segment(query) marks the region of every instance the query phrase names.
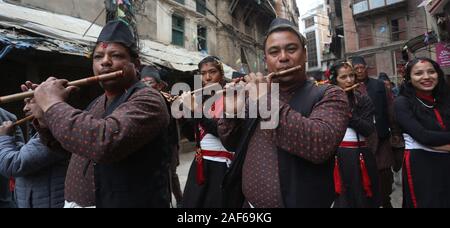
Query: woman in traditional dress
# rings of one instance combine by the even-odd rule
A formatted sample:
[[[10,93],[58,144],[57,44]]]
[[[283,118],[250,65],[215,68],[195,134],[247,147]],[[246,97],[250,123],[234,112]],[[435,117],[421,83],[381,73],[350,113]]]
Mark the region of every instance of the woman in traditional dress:
[[[378,177],[375,157],[368,148],[366,138],[375,131],[374,118],[374,107],[369,97],[362,94],[356,90],[355,79],[355,75],[351,64],[347,62],[343,62],[334,65],[331,70],[331,83],[337,85],[346,91],[351,109],[350,116],[350,121],[344,139],[338,149],[335,164],[335,187],[338,197],[335,202],[334,207],[339,208],[375,208],[380,206],[380,199]]]
[[[433,60],[426,58],[418,58],[411,61],[407,64],[405,82],[402,87],[400,95],[395,102],[395,110],[397,119],[404,133],[405,143],[406,148],[405,152],[403,168],[403,191],[404,207],[411,208],[450,208],[450,104],[449,89],[445,81],[443,72],[439,65]]]

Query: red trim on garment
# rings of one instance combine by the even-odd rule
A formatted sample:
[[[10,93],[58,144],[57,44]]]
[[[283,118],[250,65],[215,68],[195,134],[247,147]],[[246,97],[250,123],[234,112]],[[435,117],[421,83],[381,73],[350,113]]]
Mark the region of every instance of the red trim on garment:
[[[222,96],[212,104],[211,109],[210,108],[209,113],[212,117],[213,118],[217,119],[222,118],[224,109],[224,97]]]
[[[418,208],[417,200],[414,188],[414,185],[412,176],[411,161],[411,151],[407,150],[405,152],[405,163],[407,174],[407,179],[410,192],[411,196],[411,199],[413,203],[414,208]]]
[[[196,134],[196,140],[197,138],[198,142],[201,142],[207,134],[205,128],[200,124],[198,124],[199,135],[197,136]]]
[[[416,97],[427,102],[433,105],[434,106],[436,106],[436,101],[434,97],[430,95],[425,94],[420,92],[416,92]],[[433,110],[440,126],[443,130],[446,130],[447,128],[443,120],[442,116],[437,108],[434,108]]]
[[[197,167],[196,177],[196,181],[198,185],[203,185],[205,181],[205,178],[203,168],[204,168],[203,161],[203,157],[201,148],[201,142],[204,138],[206,135],[206,131],[200,124],[197,125],[198,131],[194,131],[197,132],[194,134],[196,142],[197,142],[197,146],[195,158]]]
[[[342,148],[346,148],[355,149],[363,147],[367,147],[367,143],[364,141],[356,142],[352,142],[345,141],[341,142],[341,143],[339,147]]]
[[[416,92],[416,94],[417,98],[418,98],[425,101],[430,103],[434,105],[436,102],[434,97],[430,95],[425,94],[420,92]]]
[[[334,174],[335,192],[339,195],[341,195],[343,192],[343,183],[340,172],[339,162],[337,157],[336,155],[335,160]]]
[[[368,172],[368,171],[365,160],[362,153],[360,153],[360,159],[359,157],[360,163],[360,167],[361,171],[362,181],[363,187],[367,197],[370,198],[374,197],[373,196],[372,185]]]
[[[233,160],[234,156],[233,154],[227,151],[216,151],[202,150],[202,154],[204,158],[204,156],[213,157],[222,158],[230,160]]]
[[[15,188],[15,179],[12,177],[10,177],[9,180],[9,188],[10,192],[14,192]]]
[[[434,111],[435,114],[437,119],[440,126],[443,130],[447,130],[447,128],[444,122],[443,123],[443,119],[438,109],[435,108]]]
[[[222,158],[230,160],[233,160],[234,156],[233,154],[227,151],[215,151],[203,150],[199,148],[198,148],[196,152],[196,157],[195,155],[197,166],[196,180],[198,185],[203,185],[205,181],[204,169],[203,158],[206,156],[211,157]]]
[[[205,181],[205,178],[203,168],[203,159],[202,152],[200,148],[197,148],[196,154],[195,157],[197,168],[196,177],[196,181],[198,185],[203,185]]]

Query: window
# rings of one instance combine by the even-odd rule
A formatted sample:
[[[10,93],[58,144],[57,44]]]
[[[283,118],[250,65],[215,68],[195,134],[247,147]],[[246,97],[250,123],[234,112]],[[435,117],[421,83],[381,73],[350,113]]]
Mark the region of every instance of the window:
[[[314,31],[306,34],[307,42],[308,60],[308,67],[311,68],[318,67],[317,53],[316,40],[316,34]]]
[[[184,47],[184,30],[185,24],[184,26],[185,21],[183,17],[177,15],[173,15],[172,18],[172,44]]]
[[[305,28],[308,28],[314,26],[314,17],[310,17],[310,18],[305,19]]]
[[[399,19],[391,20],[391,40],[394,41],[398,41],[407,40],[407,29],[406,20],[405,18],[401,18]]]
[[[234,13],[236,9],[239,4],[239,0],[232,0],[232,1],[229,7],[229,13],[232,14]]]
[[[372,25],[361,25],[359,26],[358,27],[359,46],[361,48],[363,48],[373,46]]]
[[[245,47],[241,47],[241,63],[242,65],[241,72],[245,72],[247,75],[250,71],[251,72],[248,59],[247,54],[244,48]]]
[[[335,6],[336,16],[340,18],[342,17],[342,13],[341,0],[335,0]]]
[[[174,0],[174,1],[184,5],[185,3],[185,1],[183,0]]]
[[[254,32],[253,28],[254,28],[251,23],[250,20],[251,19],[248,19],[244,21],[245,28],[245,32],[248,36],[249,35],[253,37],[254,36]]]
[[[196,6],[197,12],[202,14],[205,15],[206,15],[206,0],[196,0]]]
[[[377,79],[378,75],[377,67],[376,56],[374,55],[370,55],[368,56],[364,56],[364,58],[367,64],[368,70],[368,76],[372,77],[376,77]]]
[[[197,28],[198,46],[198,51],[203,51],[207,52],[207,28],[199,25]]]
[[[235,28],[239,30],[240,28],[240,20],[237,18],[239,17],[238,14],[238,10],[236,10],[231,14],[232,18],[232,24],[234,27]]]

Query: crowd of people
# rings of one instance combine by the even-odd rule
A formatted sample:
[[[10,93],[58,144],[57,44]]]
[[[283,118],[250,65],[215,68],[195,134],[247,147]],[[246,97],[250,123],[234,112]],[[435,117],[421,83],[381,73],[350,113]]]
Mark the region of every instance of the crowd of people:
[[[32,125],[36,132],[29,141],[25,141],[13,115],[4,110],[0,110],[0,191],[0,207],[39,208],[132,208],[136,207],[171,208],[172,192],[179,208],[392,208],[391,199],[394,172],[403,171],[403,206],[415,208],[432,207],[450,207],[450,92],[444,72],[436,62],[427,58],[416,58],[407,63],[403,82],[396,87],[385,74],[380,74],[380,79],[369,78],[367,65],[363,57],[356,56],[334,64],[330,70],[328,83],[314,83],[307,79],[305,70],[307,58],[306,39],[288,19],[276,18],[270,25],[264,44],[265,59],[268,73],[281,72],[300,65],[304,68],[279,77],[264,77],[262,73],[253,73],[227,81],[222,63],[219,58],[211,56],[205,58],[198,65],[203,87],[218,85],[232,91],[237,91],[250,85],[267,86],[257,90],[256,96],[219,96],[209,106],[207,101],[217,95],[199,95],[188,92],[178,96],[181,108],[192,114],[199,112],[212,114],[201,118],[175,117],[170,114],[174,105],[161,94],[169,88],[154,65],[141,67],[136,41],[127,25],[120,21],[110,21],[102,30],[92,55],[92,66],[95,76],[122,70],[124,77],[99,83],[105,92],[82,111],[73,107],[67,101],[70,94],[77,91],[77,87],[67,86],[68,81],[51,77],[39,85],[29,82],[22,84],[22,91],[34,90],[34,97],[25,99],[24,111],[27,116],[34,115]],[[197,145],[185,189],[181,189],[177,171],[179,162],[180,140],[183,136]],[[265,99],[276,105],[278,124],[273,130],[261,127],[267,117],[258,112],[254,118],[248,114],[252,104],[263,104]],[[276,83],[279,89],[278,97],[269,92]]]

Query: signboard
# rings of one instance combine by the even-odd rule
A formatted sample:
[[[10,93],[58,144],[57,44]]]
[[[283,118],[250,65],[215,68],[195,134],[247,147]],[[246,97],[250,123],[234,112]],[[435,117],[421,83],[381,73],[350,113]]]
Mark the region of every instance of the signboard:
[[[441,42],[441,43],[436,44],[436,49],[437,61],[439,65],[443,68],[450,68],[450,43],[445,43]]]

